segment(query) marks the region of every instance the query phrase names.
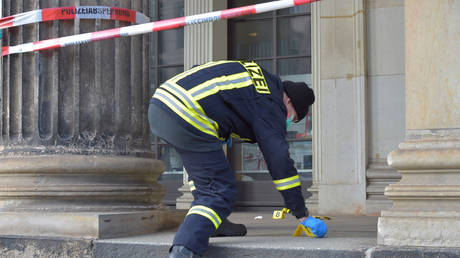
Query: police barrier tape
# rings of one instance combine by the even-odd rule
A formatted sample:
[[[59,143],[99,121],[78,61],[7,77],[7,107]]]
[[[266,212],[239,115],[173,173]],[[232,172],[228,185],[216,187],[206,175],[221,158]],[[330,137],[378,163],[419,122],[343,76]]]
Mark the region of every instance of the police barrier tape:
[[[145,23],[150,22],[150,18],[142,13],[123,8],[99,6],[75,6],[71,7],[67,7],[49,8],[22,13],[6,17],[0,19],[0,29],[4,29],[34,23],[57,20],[78,19],[106,19],[123,21],[135,23]]]
[[[315,2],[320,0],[281,0],[229,9],[194,15],[153,22],[142,24],[116,28],[100,31],[57,38],[34,42],[13,46],[7,46],[2,48],[2,56],[14,54],[57,48],[114,38],[131,36],[153,32],[178,28],[190,25],[197,24],[242,16],[252,14],[256,14]]]

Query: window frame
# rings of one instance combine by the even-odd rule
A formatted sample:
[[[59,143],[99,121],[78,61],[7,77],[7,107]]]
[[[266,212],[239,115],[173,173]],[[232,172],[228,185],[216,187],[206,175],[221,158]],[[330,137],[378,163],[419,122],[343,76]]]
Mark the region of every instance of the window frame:
[[[160,64],[159,45],[160,42],[159,37],[159,32],[153,32],[151,36],[151,42],[150,47],[151,55],[150,74],[150,85],[151,95],[153,95],[156,89],[163,83],[160,79],[160,70],[166,68],[180,68],[184,69],[184,58],[182,58],[182,62],[167,64]],[[151,144],[151,148],[155,155],[155,159],[160,159],[160,151],[162,147],[170,145],[158,137],[152,135]],[[158,21],[160,16],[160,0],[151,0],[151,21]],[[184,28],[178,28],[182,30]]]
[[[278,20],[283,18],[287,18],[305,16],[311,16],[311,11],[309,12],[307,11],[303,13],[285,14],[278,14],[278,11],[272,11],[270,17],[266,16],[267,17],[257,17],[249,16],[240,18],[236,18],[229,20],[228,24],[229,28],[235,23],[240,22],[251,21],[272,20],[272,29],[273,51],[273,57],[254,58],[250,60],[257,62],[258,61],[272,61],[274,66],[274,73],[277,74],[278,72],[278,61],[283,59],[302,58],[312,58],[312,54],[306,55],[305,54],[301,55],[294,55],[278,56],[278,44],[277,40],[278,24]],[[228,47],[228,56],[233,59],[232,47]],[[234,38],[233,37],[232,30],[229,29],[229,39]],[[229,46],[232,46],[230,40],[229,40]]]
[[[307,9],[303,12],[301,12],[286,14],[280,14],[279,11],[272,11],[270,15],[263,16],[259,17],[255,16],[248,16],[229,20],[228,25],[229,36],[228,41],[229,48],[228,49],[228,55],[230,59],[239,59],[233,52],[232,43],[231,39],[235,37],[233,26],[239,22],[272,20],[272,40],[273,44],[272,55],[271,57],[251,58],[251,60],[256,62],[265,61],[271,61],[273,66],[273,73],[278,75],[279,69],[279,61],[284,60],[298,58],[306,58],[311,60],[312,56],[312,50],[309,54],[289,55],[280,56],[278,52],[278,39],[279,21],[286,18],[299,17],[305,16],[310,17],[310,25],[311,23],[311,9]],[[241,146],[240,151],[241,158],[238,158],[240,164],[235,164],[232,160],[232,168],[238,173],[246,174],[243,168],[243,146]],[[288,143],[301,142],[312,142],[312,137],[310,133],[309,135],[302,138],[296,139],[290,138],[286,139]],[[232,6],[231,0],[228,1],[230,8],[238,7],[240,6]],[[235,140],[235,144],[245,144],[241,141]],[[260,170],[260,174],[268,171],[266,170]],[[311,115],[311,109],[309,113]],[[310,173],[308,170],[306,173]]]

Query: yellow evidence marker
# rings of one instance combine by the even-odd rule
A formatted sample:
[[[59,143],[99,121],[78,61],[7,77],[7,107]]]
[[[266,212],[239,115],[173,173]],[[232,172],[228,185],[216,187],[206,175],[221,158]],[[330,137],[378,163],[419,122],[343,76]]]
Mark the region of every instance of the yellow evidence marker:
[[[311,216],[317,219],[324,220],[322,221],[327,220],[331,220],[331,218],[326,216]]]
[[[284,214],[290,213],[290,210],[286,208],[281,209],[283,210],[275,210],[273,213],[273,219],[276,220],[280,220],[285,218]]]
[[[286,214],[290,213],[290,209],[284,208],[281,210],[274,210],[272,219],[273,218],[275,220],[280,220],[285,218],[285,214]],[[323,220],[331,220],[331,218],[326,216],[311,216],[317,219]]]
[[[310,229],[301,224],[299,224],[296,229],[294,233],[293,234],[294,237],[300,236],[303,231],[307,237],[317,237],[316,235],[312,233]]]

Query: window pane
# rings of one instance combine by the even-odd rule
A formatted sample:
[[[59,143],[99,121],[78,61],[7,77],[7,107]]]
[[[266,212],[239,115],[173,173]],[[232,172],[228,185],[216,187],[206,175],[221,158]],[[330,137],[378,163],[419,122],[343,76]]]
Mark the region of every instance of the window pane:
[[[256,144],[251,144],[243,143],[242,150],[242,155],[243,164],[242,169],[246,172],[250,172],[248,173],[259,171],[265,171],[268,169],[263,156],[260,150]]]
[[[183,72],[183,66],[178,66],[180,67],[170,67],[160,68],[159,71],[159,82],[160,84],[171,78],[176,75],[182,72]]]
[[[279,18],[278,22],[277,39],[278,44],[277,48],[278,52],[278,56],[305,55],[311,55],[311,37],[310,16],[298,16],[294,17]]]
[[[229,1],[229,8],[232,8],[246,6],[254,4],[264,3],[265,2],[269,2],[273,0],[235,0],[233,1]],[[256,14],[256,15],[245,16],[241,19],[243,19],[250,18],[248,19],[260,18],[271,17],[273,13],[269,12],[265,12],[267,13]]]
[[[232,58],[243,59],[247,60],[256,58],[271,57],[273,56],[273,49],[272,22],[269,20],[260,20],[258,21],[235,22],[231,28],[231,33],[232,37],[231,42]]]
[[[240,173],[253,175],[268,172],[268,168],[262,153],[259,148],[258,145],[254,144],[242,143],[242,170]],[[289,150],[291,159],[294,161],[294,165],[299,172],[311,172],[312,164],[312,141],[302,141],[300,142],[289,142]]]
[[[182,27],[181,29],[177,29],[158,32],[158,47],[159,59],[158,61],[160,65],[174,64],[183,63],[184,55],[184,30]]]
[[[304,141],[300,142],[291,142],[289,143],[290,147],[290,155],[294,162],[294,165],[299,172],[311,172],[312,166],[312,142],[310,141]]]
[[[159,20],[169,19],[184,16],[184,1],[182,0],[159,0]]]
[[[310,14],[311,12],[311,4],[306,4],[302,5],[296,6],[290,8],[282,9],[278,11],[278,15],[282,15],[301,14],[306,13]]]
[[[284,80],[299,81],[304,81],[311,86],[306,80],[311,77],[311,58],[307,57],[300,58],[280,59],[278,62],[278,73],[281,77],[285,77]]]
[[[269,72],[273,74],[274,74],[274,62],[271,60],[262,60],[264,61],[260,60],[262,61],[256,61],[257,64],[264,69]]]
[[[310,139],[311,139],[312,135],[311,134],[312,128],[312,124],[311,107],[309,111],[309,112],[303,120],[297,123],[291,123],[290,127],[287,130],[287,139],[289,140]]]

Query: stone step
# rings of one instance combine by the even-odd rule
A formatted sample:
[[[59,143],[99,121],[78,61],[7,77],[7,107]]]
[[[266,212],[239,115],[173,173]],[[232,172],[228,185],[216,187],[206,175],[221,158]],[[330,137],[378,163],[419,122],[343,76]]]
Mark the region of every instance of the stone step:
[[[292,234],[296,226],[296,218],[288,217],[283,220],[275,221],[271,219],[271,212],[239,212],[231,215],[230,220],[236,223],[243,223],[247,225],[248,235],[244,237],[229,237],[211,238],[209,250],[205,253],[204,257],[214,258],[235,257],[261,257],[265,258],[276,257],[328,257],[409,257],[460,257],[460,248],[395,247],[391,246],[378,246],[376,241],[377,217],[364,216],[354,217],[333,216],[327,222],[329,229],[327,238],[319,239],[304,237],[293,237]],[[31,257],[55,258],[53,257],[118,258],[168,257],[168,251],[175,234],[175,230],[170,230],[147,235],[110,239],[89,240],[67,239],[0,237],[0,257],[16,258]]]

